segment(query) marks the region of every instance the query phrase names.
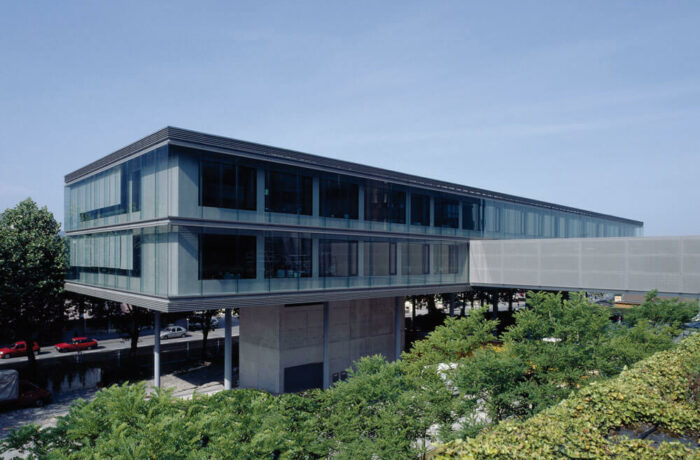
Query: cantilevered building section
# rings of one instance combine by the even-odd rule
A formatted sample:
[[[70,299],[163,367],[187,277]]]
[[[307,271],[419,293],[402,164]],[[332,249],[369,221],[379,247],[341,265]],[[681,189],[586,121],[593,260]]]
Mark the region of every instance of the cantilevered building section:
[[[501,239],[633,237],[642,235],[642,222],[282,149],[169,127],[157,132],[66,176],[65,201],[65,229],[69,240],[71,269],[66,286],[68,290],[164,312],[241,307],[240,352],[248,356],[241,360],[241,384],[279,392],[328,383],[330,378],[364,354],[381,353],[393,358],[402,346],[403,296],[464,291],[469,286],[469,241],[473,239]]]

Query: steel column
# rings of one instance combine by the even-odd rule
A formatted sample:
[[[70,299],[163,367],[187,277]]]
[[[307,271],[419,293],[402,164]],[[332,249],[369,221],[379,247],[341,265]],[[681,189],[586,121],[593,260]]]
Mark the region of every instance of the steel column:
[[[224,317],[225,339],[224,382],[224,390],[232,390],[232,350],[231,329],[232,325],[231,312],[231,308],[226,308]]]
[[[161,313],[155,310],[154,315],[155,320],[154,323],[154,371],[153,384],[154,388],[160,388],[160,377],[161,373],[160,364],[160,341],[161,319]]]
[[[402,349],[401,344],[401,337],[404,315],[404,308],[402,304],[402,297],[396,297],[395,300],[395,358],[396,360],[400,359]]]
[[[329,338],[329,306],[328,302],[324,302],[323,305],[323,388],[326,389],[329,387],[329,376],[330,372],[329,361],[329,344],[328,346]]]

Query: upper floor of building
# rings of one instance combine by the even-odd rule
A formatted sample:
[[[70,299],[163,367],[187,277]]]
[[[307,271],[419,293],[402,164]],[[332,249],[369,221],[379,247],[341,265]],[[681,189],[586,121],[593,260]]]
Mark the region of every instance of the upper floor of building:
[[[165,128],[66,176],[65,203],[65,230],[70,235],[100,230],[153,225],[186,225],[205,222],[236,228],[259,228],[299,231],[325,229],[342,232],[454,238],[539,238],[641,236],[643,227],[642,222],[410,175],[332,159],[174,128]]]

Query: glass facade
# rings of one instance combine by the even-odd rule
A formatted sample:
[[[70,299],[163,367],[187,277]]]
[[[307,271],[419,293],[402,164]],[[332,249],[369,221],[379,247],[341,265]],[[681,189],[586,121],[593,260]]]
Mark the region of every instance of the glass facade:
[[[467,255],[469,238],[539,238],[641,236],[641,226],[621,220],[512,201],[480,198],[314,170],[242,156],[235,156],[170,145],[157,148],[68,184],[65,191],[66,218],[65,225],[69,241],[71,269],[68,277],[75,282],[159,296],[197,295],[433,284],[467,283]],[[164,219],[188,219],[199,223],[168,222]],[[143,228],[120,229],[124,223]]]

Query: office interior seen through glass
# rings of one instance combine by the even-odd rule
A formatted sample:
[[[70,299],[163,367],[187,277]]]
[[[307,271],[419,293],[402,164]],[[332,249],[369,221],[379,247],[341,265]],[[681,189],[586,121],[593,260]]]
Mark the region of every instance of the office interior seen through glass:
[[[641,236],[642,222],[561,206],[273,148],[196,133],[197,146],[167,138],[171,132],[193,137],[193,132],[166,127],[164,141],[146,145],[147,138],[112,155],[67,176],[65,196],[65,224],[70,253],[69,282],[163,297],[239,294],[407,286],[468,284],[469,239],[488,239]]]

